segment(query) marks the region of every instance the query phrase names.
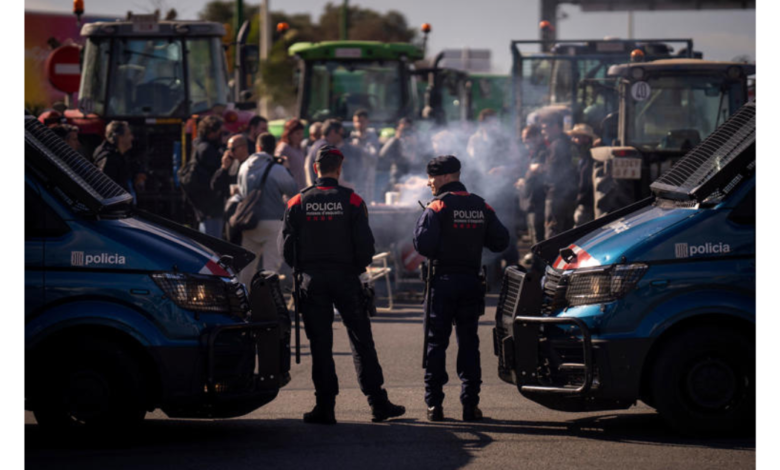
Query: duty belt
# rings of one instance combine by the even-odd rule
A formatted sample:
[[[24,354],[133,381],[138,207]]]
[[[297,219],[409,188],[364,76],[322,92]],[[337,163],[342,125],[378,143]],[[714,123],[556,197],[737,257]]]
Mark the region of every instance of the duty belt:
[[[478,267],[477,268],[469,266],[457,265],[442,265],[437,263],[437,261],[433,261],[433,275],[435,276],[439,275],[454,274],[470,274],[475,276],[479,275],[480,271]]]

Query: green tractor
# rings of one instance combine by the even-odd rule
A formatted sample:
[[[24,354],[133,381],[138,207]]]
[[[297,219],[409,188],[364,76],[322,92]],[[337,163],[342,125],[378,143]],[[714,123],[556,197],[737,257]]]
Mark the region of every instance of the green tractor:
[[[418,96],[412,64],[423,57],[423,50],[415,45],[400,43],[385,43],[374,41],[346,41],[307,42],[294,44],[287,51],[299,60],[298,79],[298,101],[295,117],[310,123],[333,118],[344,120],[345,127],[350,128],[352,115],[359,109],[367,109],[372,123],[382,138],[392,136],[397,122],[402,117],[414,118],[418,107]],[[278,137],[282,131],[284,120],[276,120],[269,123],[269,131]]]

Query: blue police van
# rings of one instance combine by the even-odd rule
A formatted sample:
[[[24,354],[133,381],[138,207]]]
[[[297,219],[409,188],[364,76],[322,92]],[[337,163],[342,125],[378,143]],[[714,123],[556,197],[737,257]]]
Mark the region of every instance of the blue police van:
[[[494,329],[494,350],[499,359],[499,377],[515,385],[523,396],[555,410],[578,411],[626,409],[640,400],[657,410],[667,422],[684,433],[701,434],[752,429],[755,422],[755,175],[756,126],[755,102],[746,104],[718,129],[651,185],[653,196],[533,246],[534,260],[530,268],[512,267],[505,270]]]
[[[25,115],[25,404],[42,426],[58,427],[80,425],[95,429],[132,425],[144,419],[145,413],[159,408],[171,417],[200,418],[232,417],[246,414],[273,400],[290,378],[289,317],[275,273],[259,273],[253,280],[251,297],[233,275],[254,259],[254,255],[236,246],[133,208],[133,197],[31,116]]]

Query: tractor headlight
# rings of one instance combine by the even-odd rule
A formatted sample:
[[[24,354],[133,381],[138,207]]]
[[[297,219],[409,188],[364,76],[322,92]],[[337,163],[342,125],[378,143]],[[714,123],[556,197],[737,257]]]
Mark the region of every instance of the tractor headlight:
[[[157,273],[150,276],[165,294],[179,307],[190,310],[204,312],[231,312],[229,284],[220,278],[212,276],[204,276],[175,273]]]
[[[615,265],[607,267],[593,268],[574,271],[571,275],[566,292],[566,298],[568,306],[574,306],[612,302],[620,298],[633,289],[647,270],[647,264],[630,264],[628,265]]]

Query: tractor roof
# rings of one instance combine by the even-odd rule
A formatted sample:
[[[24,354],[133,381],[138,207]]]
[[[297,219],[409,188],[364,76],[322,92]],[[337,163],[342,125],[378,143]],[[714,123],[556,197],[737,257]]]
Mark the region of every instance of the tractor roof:
[[[399,60],[403,55],[410,61],[423,59],[423,50],[417,46],[406,43],[385,43],[377,41],[325,41],[315,43],[305,42],[297,43],[291,46],[288,51],[291,56],[296,55],[305,60],[349,59],[366,60],[374,59],[379,60]]]
[[[141,37],[204,36],[223,37],[226,33],[224,26],[218,23],[203,21],[160,21],[155,23],[156,27],[151,30],[139,30],[136,22],[125,20],[119,20],[112,22],[95,22],[86,24],[82,27],[81,35],[87,37],[101,36],[106,37]]]
[[[615,76],[630,77],[632,68],[640,67],[649,72],[674,71],[717,72],[724,72],[733,67],[737,67],[741,68],[744,75],[750,75],[755,74],[755,65],[739,62],[713,61],[698,59],[683,58],[681,59],[663,59],[646,62],[639,62],[624,64],[614,65],[609,68],[608,76],[615,77]]]

